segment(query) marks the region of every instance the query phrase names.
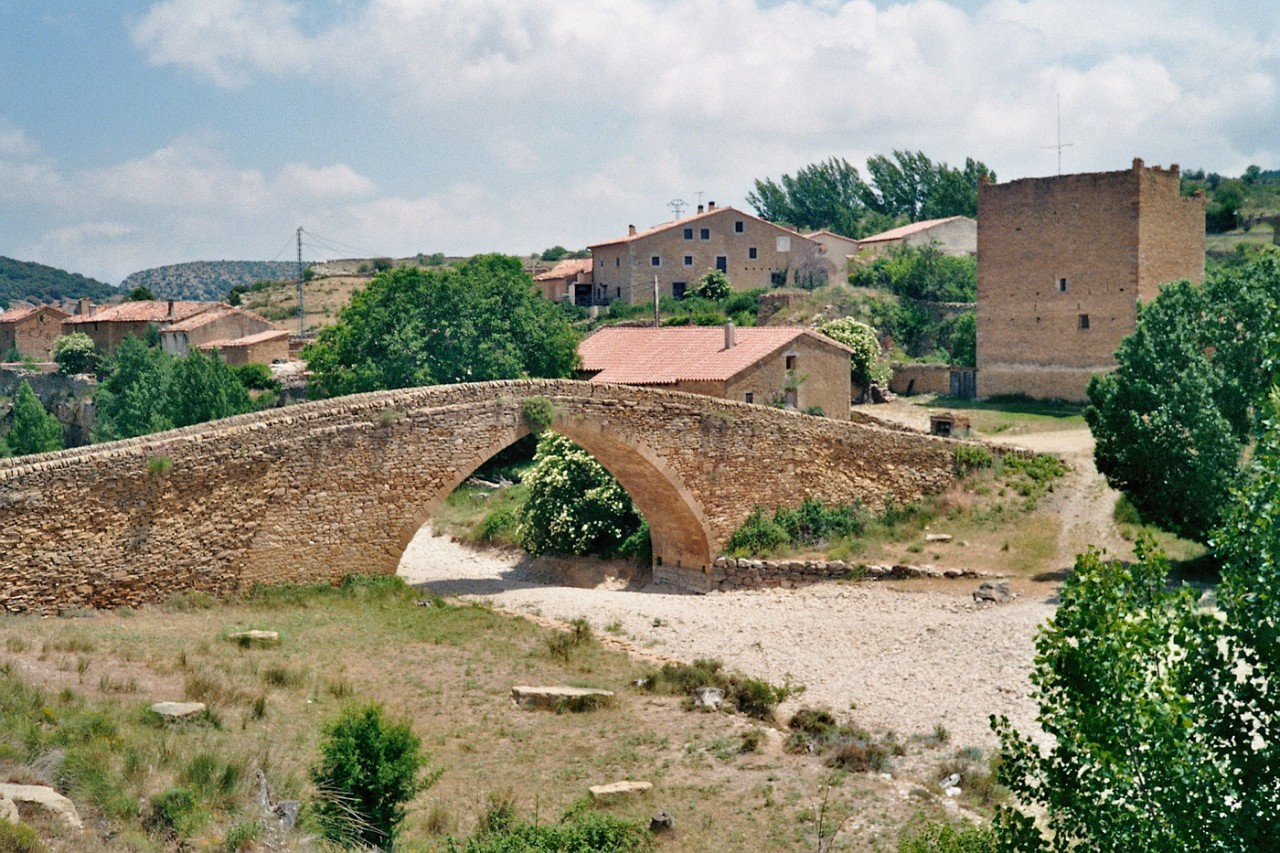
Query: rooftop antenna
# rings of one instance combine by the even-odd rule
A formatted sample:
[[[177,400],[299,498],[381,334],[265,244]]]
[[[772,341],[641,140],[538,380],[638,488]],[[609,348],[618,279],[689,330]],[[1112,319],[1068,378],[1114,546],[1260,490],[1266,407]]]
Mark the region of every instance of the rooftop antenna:
[[[682,210],[688,205],[683,199],[677,198],[668,202],[667,206],[673,210],[674,218],[677,219],[681,218]]]
[[[1057,163],[1058,167],[1057,172],[1058,176],[1062,174],[1062,149],[1066,147],[1072,147],[1073,143],[1062,143],[1061,122],[1060,93],[1056,93],[1057,111],[1057,142],[1055,145],[1041,146],[1042,150],[1053,149],[1057,149]]]
[[[702,198],[706,191],[698,191],[696,192],[698,208],[702,208]]]

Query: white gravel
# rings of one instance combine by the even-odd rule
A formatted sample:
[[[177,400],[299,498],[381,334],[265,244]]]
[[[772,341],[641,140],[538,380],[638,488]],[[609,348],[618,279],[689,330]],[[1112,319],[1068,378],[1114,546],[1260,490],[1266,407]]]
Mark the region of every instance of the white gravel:
[[[859,724],[905,736],[930,733],[942,723],[955,745],[994,746],[987,718],[992,714],[1007,714],[1021,732],[1036,731],[1028,678],[1034,655],[1033,640],[1037,627],[1054,612],[1051,601],[1024,596],[1006,605],[977,607],[968,596],[978,581],[951,581],[928,590],[895,588],[895,583],[824,584],[797,590],[767,590],[688,595],[657,584],[638,588],[613,578],[583,589],[593,561],[582,563],[567,575],[574,586],[544,582],[545,574],[521,555],[470,549],[423,529],[405,554],[398,573],[411,583],[424,583],[436,594],[485,599],[500,607],[556,618],[586,618],[599,633],[609,626],[642,647],[679,659],[718,658],[729,667],[779,684],[788,677],[807,688],[799,703],[852,712]]]

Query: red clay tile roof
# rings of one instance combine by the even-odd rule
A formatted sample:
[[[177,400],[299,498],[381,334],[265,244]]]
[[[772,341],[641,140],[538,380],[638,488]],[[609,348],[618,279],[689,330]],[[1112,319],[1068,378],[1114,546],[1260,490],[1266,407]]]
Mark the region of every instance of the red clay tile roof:
[[[966,218],[962,216],[953,216],[945,218],[915,222],[858,240],[860,244],[898,240],[948,222]]]
[[[71,316],[63,324],[81,324],[93,322],[146,322],[153,323],[178,322],[226,303],[177,301],[172,302],[172,316],[170,312],[170,301],[166,300],[125,302],[100,309],[95,314]]]
[[[723,326],[706,327],[686,326],[682,327],[639,328],[605,327],[582,341],[579,346],[583,369],[588,372],[597,371],[590,381],[640,385],[651,384],[671,384],[682,381],[725,381],[802,336],[809,336],[840,350],[851,352],[847,347],[810,329],[795,327],[751,327],[734,329],[735,347],[725,349],[725,331]]]
[[[39,305],[10,309],[0,314],[0,324],[16,323],[46,308],[51,310],[59,314],[64,318],[69,317],[69,313],[55,306],[49,305]]]
[[[167,332],[188,332],[200,328],[209,323],[214,322],[229,315],[238,314],[247,316],[265,323],[271,324],[266,319],[250,311],[222,303],[214,303],[215,307],[189,317],[179,322],[172,323],[163,330]]]
[[[562,260],[548,271],[539,274],[534,277],[534,281],[554,280],[591,272],[592,258]]]
[[[282,329],[270,329],[261,332],[234,339],[223,339],[207,342],[197,346],[202,349],[225,348],[250,345],[289,336],[289,331]]]
[[[730,212],[756,219],[760,218],[742,212],[730,206],[715,208],[680,219],[667,222],[639,231],[634,234],[589,245],[589,250],[598,247],[632,242],[669,229],[680,227],[725,212]],[[780,230],[796,236],[805,237],[800,232],[773,223],[769,223]]]

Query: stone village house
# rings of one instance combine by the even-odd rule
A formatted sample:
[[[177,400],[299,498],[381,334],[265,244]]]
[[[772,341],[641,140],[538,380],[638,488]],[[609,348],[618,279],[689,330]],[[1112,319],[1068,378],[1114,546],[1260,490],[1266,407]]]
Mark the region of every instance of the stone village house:
[[[797,276],[825,274],[818,243],[799,233],[729,207],[717,207],[713,201],[704,209],[700,204],[696,214],[638,232],[633,225],[626,236],[588,246],[592,255],[592,304],[605,304],[616,299],[632,305],[653,301],[655,276],[659,297],[680,297],[705,273],[713,268],[725,273],[735,291],[781,286]]]
[[[597,382],[652,386],[739,401],[822,413],[831,418],[848,419],[851,404],[850,349],[815,331],[800,327],[736,327],[730,322],[724,326],[628,327],[604,327],[583,340],[578,347],[583,364],[578,377]]]
[[[70,315],[56,306],[42,305],[31,307],[13,308],[0,314],[0,359],[15,349],[22,357],[45,361],[51,360],[54,343],[62,333],[62,324]]]
[[[229,364],[233,350],[236,358],[247,358],[267,364],[288,359],[288,332],[253,312],[221,303],[214,303],[213,307],[179,322],[169,324],[160,331],[161,345],[165,352],[177,356],[184,356],[193,348],[221,350]],[[242,344],[236,343],[251,337],[255,340]]]
[[[91,337],[99,353],[110,354],[129,335],[143,339],[151,326],[162,329],[174,323],[181,322],[219,305],[221,303],[166,300],[149,300],[124,302],[67,318],[62,324],[62,334],[83,333]]]

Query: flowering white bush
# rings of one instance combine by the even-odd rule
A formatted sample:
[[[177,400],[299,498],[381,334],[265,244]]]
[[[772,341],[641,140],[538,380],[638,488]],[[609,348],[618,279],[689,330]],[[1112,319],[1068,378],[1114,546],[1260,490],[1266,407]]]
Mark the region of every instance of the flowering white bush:
[[[863,386],[882,378],[878,363],[882,354],[876,332],[872,327],[853,318],[847,317],[834,320],[823,325],[820,332],[852,349],[851,362],[852,380]]]

